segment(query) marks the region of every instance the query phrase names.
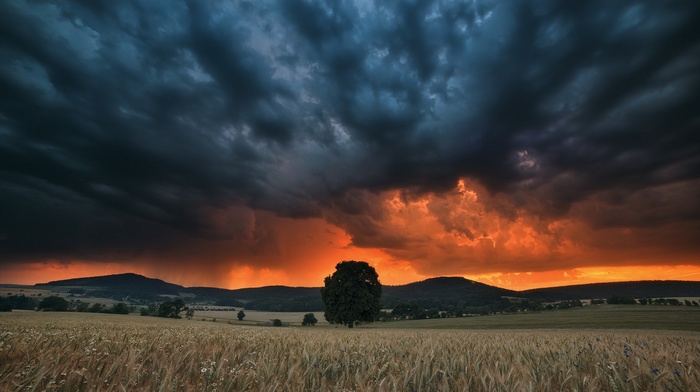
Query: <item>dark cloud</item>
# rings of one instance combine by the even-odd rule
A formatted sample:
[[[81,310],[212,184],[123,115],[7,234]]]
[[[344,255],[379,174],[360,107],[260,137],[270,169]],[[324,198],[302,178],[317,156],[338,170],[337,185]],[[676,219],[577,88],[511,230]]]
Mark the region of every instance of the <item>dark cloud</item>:
[[[486,202],[478,207],[512,223],[532,213],[532,227],[545,228],[552,219],[574,219],[596,228],[628,227],[645,228],[677,224],[697,229],[700,162],[700,73],[700,7],[693,2],[425,2],[318,1],[313,0],[221,2],[4,1],[0,6],[0,179],[0,260],[11,261],[48,258],[129,259],[142,252],[157,253],[171,244],[226,239],[240,248],[275,246],[276,240],[253,241],[250,211],[263,210],[294,218],[323,217],[348,231],[356,246],[393,249],[406,259],[428,257],[424,234],[386,232],[392,214],[383,207],[387,191],[398,190],[408,197],[452,192],[461,177],[473,182]],[[494,234],[494,227],[480,227],[477,217],[449,215],[449,205],[429,206],[444,229],[476,242]],[[459,248],[445,250],[445,264],[460,264]]]

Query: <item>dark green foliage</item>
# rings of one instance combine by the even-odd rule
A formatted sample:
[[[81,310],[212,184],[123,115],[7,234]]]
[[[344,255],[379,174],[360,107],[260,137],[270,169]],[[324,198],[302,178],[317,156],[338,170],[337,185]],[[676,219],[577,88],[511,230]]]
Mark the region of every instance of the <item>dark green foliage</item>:
[[[314,313],[309,313],[305,314],[302,322],[302,326],[315,326],[318,321],[315,316]]]
[[[246,309],[263,311],[286,312],[317,311],[321,311],[324,307],[321,297],[274,297],[272,298],[266,298],[257,300],[253,300],[245,304]]]
[[[274,319],[273,322],[273,326],[283,326],[283,324],[281,320],[279,319]]]
[[[56,296],[52,296],[43,299],[38,305],[37,310],[52,311],[67,311],[69,307],[69,303],[63,298]]]
[[[237,317],[239,321],[242,321],[245,317],[246,316],[243,310],[242,310],[238,312]]]
[[[391,312],[392,316],[397,319],[414,319],[419,312],[424,309],[419,306],[414,304],[401,303],[396,306]]]
[[[95,290],[91,290],[86,293],[86,296],[104,298],[108,298],[120,301],[122,300],[135,301],[156,301],[162,298],[157,292],[150,292],[133,290],[113,289],[97,289]]]
[[[215,303],[215,305],[220,306],[241,307],[245,306],[244,305],[243,303],[235,299],[229,298],[221,298],[223,299],[218,299]]]
[[[129,311],[129,306],[124,303],[118,303],[113,305],[109,311],[109,313],[118,314],[125,314],[123,315],[129,314],[130,310]]]
[[[583,306],[582,302],[579,300],[572,300],[570,301],[562,301],[557,304],[557,309],[569,309],[581,307]]]
[[[171,318],[181,318],[180,313],[186,309],[185,305],[182,299],[178,299],[174,301],[166,301],[160,304],[158,308],[157,315],[158,317]]]
[[[86,293],[86,290],[81,288],[71,288],[73,289],[69,289],[68,292],[70,294],[78,295],[82,295]]]
[[[324,315],[327,322],[346,325],[351,329],[357,322],[371,322],[377,320],[381,309],[380,299],[382,291],[382,287],[375,269],[365,262],[361,261],[344,261],[336,265],[336,272],[324,279],[324,287],[320,290],[325,309]]]
[[[606,302],[609,304],[637,304],[637,301],[633,298],[614,295],[607,298]]]
[[[186,311],[186,319],[191,320],[193,318],[194,314],[194,309],[188,308]]]
[[[38,305],[38,300],[26,296],[23,294],[21,295],[11,295],[2,299],[0,302],[4,302],[8,303],[12,309],[31,310],[35,310]]]
[[[10,312],[12,311],[12,307],[10,303],[3,298],[0,298],[0,312]]]

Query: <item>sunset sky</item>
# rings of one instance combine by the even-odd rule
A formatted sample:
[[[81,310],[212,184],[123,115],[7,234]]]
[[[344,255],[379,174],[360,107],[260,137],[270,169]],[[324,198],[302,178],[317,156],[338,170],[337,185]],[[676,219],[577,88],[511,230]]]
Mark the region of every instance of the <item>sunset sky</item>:
[[[0,10],[0,283],[28,284],[75,277],[134,272],[187,286],[246,287],[268,285],[319,286],[341,260],[365,260],[375,267],[383,284],[401,284],[437,276],[461,276],[512,289],[625,280],[662,279],[700,280],[700,2],[592,1],[196,1],[42,1],[2,0]]]

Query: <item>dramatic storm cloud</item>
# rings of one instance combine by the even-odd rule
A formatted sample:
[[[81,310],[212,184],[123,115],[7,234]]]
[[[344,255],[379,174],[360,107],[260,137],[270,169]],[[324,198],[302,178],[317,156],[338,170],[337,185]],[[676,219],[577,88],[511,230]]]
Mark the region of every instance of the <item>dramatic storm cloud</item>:
[[[0,254],[0,269],[19,272],[31,269],[137,270],[188,283],[237,286],[253,283],[317,284],[340,258],[368,258],[391,283],[437,275],[503,275],[505,285],[521,273],[564,271],[574,275],[586,267],[683,266],[694,275],[700,272],[700,4],[695,2],[355,1],[6,1],[0,2]]]

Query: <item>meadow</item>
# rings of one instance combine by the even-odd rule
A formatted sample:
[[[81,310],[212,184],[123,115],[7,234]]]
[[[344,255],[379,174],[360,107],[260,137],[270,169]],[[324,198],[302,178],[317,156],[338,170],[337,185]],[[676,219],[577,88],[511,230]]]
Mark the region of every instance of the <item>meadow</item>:
[[[502,314],[474,317],[439,319],[413,320],[370,324],[372,328],[437,329],[640,329],[700,331],[700,309],[696,307],[680,306],[601,305],[574,309],[513,314]]]
[[[308,327],[269,327],[233,325],[226,323],[101,314],[14,312],[0,315],[0,391],[361,391],[700,391],[700,333],[685,331],[596,330],[529,329],[525,330],[459,330]]]

